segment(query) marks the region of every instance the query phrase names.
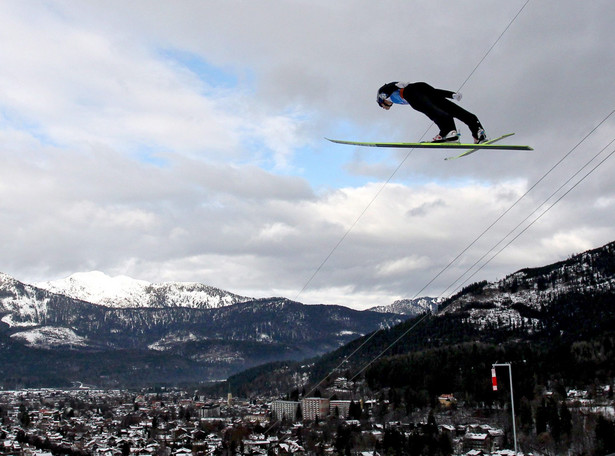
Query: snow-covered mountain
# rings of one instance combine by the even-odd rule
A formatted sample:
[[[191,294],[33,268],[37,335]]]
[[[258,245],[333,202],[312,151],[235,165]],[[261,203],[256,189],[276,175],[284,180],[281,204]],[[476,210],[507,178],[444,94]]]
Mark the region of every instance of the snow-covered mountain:
[[[379,328],[389,328],[404,320],[405,316],[366,311],[362,312],[336,305],[305,305],[282,298],[249,299],[200,284],[190,283],[151,284],[124,277],[112,278],[100,273],[77,274],[64,280],[33,286],[0,273],[0,387],[19,384],[24,377],[45,383],[80,381],[109,384],[149,384],[159,382],[218,380],[238,371],[267,362],[311,358],[335,349],[354,339]]]
[[[393,313],[401,315],[416,316],[427,312],[432,313],[437,310],[438,302],[438,298],[426,297],[411,299],[404,299],[398,300],[389,305],[383,306],[378,306],[368,309],[372,311],[384,313]]]
[[[46,282],[37,283],[36,287],[58,294],[88,302],[114,308],[149,308],[180,307],[204,309],[217,308],[251,300],[252,298],[244,297],[203,284],[190,282],[153,283],[124,276],[111,277],[99,271],[76,273],[64,279]]]
[[[408,315],[395,314],[413,306],[432,311],[435,301],[429,298],[416,302],[401,300],[376,312],[371,310],[361,312],[334,305],[305,305],[282,298],[247,299],[200,284],[186,283],[151,284],[123,277],[111,278],[100,273],[76,274],[66,280],[32,286],[0,273],[0,383],[9,376],[18,384],[21,378],[44,379],[52,374],[67,381],[138,383],[217,379],[269,361],[301,360],[333,351],[337,354],[356,350],[356,346],[349,344],[346,352],[339,347],[379,328],[385,328],[369,343],[388,347],[404,328],[396,325],[408,319]],[[551,265],[518,271],[497,282],[479,282],[468,286],[454,296],[439,304],[440,311],[427,318],[412,338],[403,339],[407,345],[457,343],[467,340],[516,340],[549,341],[554,337],[581,340],[599,331],[611,331],[615,317],[615,242]]]

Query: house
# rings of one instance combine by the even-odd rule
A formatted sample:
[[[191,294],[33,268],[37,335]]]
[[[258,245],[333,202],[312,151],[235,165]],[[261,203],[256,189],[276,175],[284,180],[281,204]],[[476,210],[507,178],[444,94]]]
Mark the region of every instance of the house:
[[[447,424],[443,424],[438,426],[441,433],[448,435],[451,439],[455,437],[456,435],[456,430],[455,426]]]
[[[443,394],[438,397],[439,404],[445,408],[449,408],[456,404],[457,402],[453,394]]]
[[[467,433],[463,438],[463,450],[466,451],[475,450],[479,450],[485,453],[490,453],[492,441],[491,436],[487,433],[482,433],[478,434],[474,433]]]
[[[259,449],[267,450],[268,447],[272,444],[272,440],[264,437],[265,436],[251,436],[251,438],[246,440],[243,442],[248,453],[252,451],[253,452]]]
[[[468,451],[465,456],[483,456],[485,453],[481,450],[473,450],[475,449]]]
[[[200,418],[207,418],[220,417],[221,413],[220,412],[220,404],[208,403],[197,409],[197,416]]]

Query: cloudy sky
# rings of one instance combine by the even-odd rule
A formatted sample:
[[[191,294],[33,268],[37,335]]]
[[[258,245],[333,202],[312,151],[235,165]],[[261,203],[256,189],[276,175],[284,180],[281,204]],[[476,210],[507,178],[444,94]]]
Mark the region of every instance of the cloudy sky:
[[[0,2],[0,271],[28,283],[63,278],[73,273],[94,270],[151,281],[197,281],[251,297],[283,296],[303,302],[341,304],[361,309],[419,295],[446,296],[465,283],[498,279],[523,267],[544,265],[615,240],[615,158],[609,158],[615,136],[615,3],[611,0],[576,1],[403,0],[141,1],[7,0]],[[491,137],[515,131],[512,143],[533,145],[534,152],[483,151],[460,160],[444,161],[451,151],[365,149],[328,143],[324,137],[370,141],[415,141],[432,137],[438,131],[425,116],[403,105],[383,112],[374,101],[378,87],[389,81],[421,81],[463,93],[462,106],[477,114]],[[468,128],[458,122],[463,139],[470,140]]]

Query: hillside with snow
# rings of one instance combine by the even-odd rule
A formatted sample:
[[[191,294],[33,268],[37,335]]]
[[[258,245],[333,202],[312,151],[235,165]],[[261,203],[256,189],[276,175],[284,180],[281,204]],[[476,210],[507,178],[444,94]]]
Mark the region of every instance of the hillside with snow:
[[[470,375],[467,385],[461,385],[458,372],[484,372],[485,392],[490,395],[489,371],[492,363],[499,361],[514,362],[527,367],[526,377],[542,376],[544,384],[565,377],[574,382],[593,382],[597,374],[610,379],[615,366],[615,242],[605,246],[575,255],[566,260],[542,267],[522,269],[496,282],[481,281],[470,285],[441,303],[437,311],[406,320],[398,325],[354,340],[338,350],[327,354],[308,366],[299,363],[276,370],[269,366],[254,369],[244,375],[240,374],[229,380],[249,391],[266,391],[273,378],[287,389],[293,388],[294,379],[305,377],[317,382],[337,366],[344,365],[349,371],[364,370],[367,383],[381,387],[406,387],[411,381],[415,392],[428,387],[432,398],[444,391],[474,390],[482,386]]]
[[[427,313],[432,313],[436,311],[438,306],[438,298],[423,297],[422,298],[408,299],[402,299],[394,301],[393,303],[389,305],[372,307],[368,310],[378,312],[400,314],[400,315],[415,316]]]
[[[9,327],[20,326],[36,326],[47,314],[47,306],[52,298],[52,294],[32,286],[24,284],[5,274],[0,273],[0,321]]]
[[[562,313],[575,303],[579,304],[588,300],[611,296],[615,291],[615,243],[610,243],[600,248],[585,252],[566,260],[542,267],[523,269],[496,282],[483,281],[469,286],[447,301],[441,314],[458,316],[464,323],[469,323],[480,329],[513,329],[522,328],[530,334],[545,329],[545,316],[558,310]],[[588,319],[592,310],[589,306],[586,310]]]

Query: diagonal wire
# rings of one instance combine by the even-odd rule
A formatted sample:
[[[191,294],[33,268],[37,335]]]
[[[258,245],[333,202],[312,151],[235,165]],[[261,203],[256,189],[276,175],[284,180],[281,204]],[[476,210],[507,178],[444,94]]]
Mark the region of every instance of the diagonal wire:
[[[520,197],[482,232],[452,260],[420,290],[416,293],[415,298],[428,287],[443,273],[447,270],[465,253],[475,244],[503,218],[507,214],[533,190],[567,158],[584,142],[601,126],[615,113],[614,109],[588,133],[568,152],[558,161]]]
[[[460,86],[458,91],[460,91],[474,74],[501,39],[508,30],[512,25],[520,14],[530,1],[531,0],[527,0],[517,13],[512,19],[507,26],[496,40],[475,67],[470,73],[465,80]]]
[[[482,265],[459,286],[464,284],[480,271],[496,257],[506,248],[526,231],[549,211],[583,181],[609,158],[615,153],[615,150],[613,150],[593,168],[580,179],[569,189],[548,207],[535,219],[524,228],[499,250],[488,260]],[[548,200],[552,197],[559,191],[584,169],[615,141],[615,138],[588,162],[564,184],[534,211],[510,232],[478,261],[481,261],[518,228],[523,223],[536,213],[540,207],[544,206]]]
[[[615,153],[614,149],[602,160],[584,176],[562,195],[548,208],[512,239],[497,252],[470,277],[470,278],[479,271],[501,253],[506,248],[526,231],[552,208],[575,188]],[[429,314],[424,314],[411,326],[377,355],[364,365],[361,368],[352,378],[351,380],[355,379],[371,365],[380,358],[388,351],[411,332],[417,326],[429,316]],[[594,157],[590,161],[592,161],[607,148],[605,147]]]
[[[352,231],[373,204],[410,156],[414,149],[409,149],[407,154],[403,158],[387,180],[383,184],[366,206],[320,264],[306,282],[295,298],[296,299],[304,292],[324,266]],[[527,0],[510,22],[470,73],[461,85],[459,90],[467,83],[502,38],[506,32],[513,24],[530,1],[531,0]],[[381,329],[375,331],[356,349],[335,368],[337,369],[364,347]],[[382,352],[378,357],[382,356],[388,349],[400,340],[426,318],[428,314],[425,314],[420,318],[403,334],[389,347]],[[311,391],[313,391],[325,381],[326,376],[314,386]],[[436,278],[445,271],[443,270],[428,284],[421,291],[425,288]],[[431,127],[431,125],[421,137],[421,141]],[[359,372],[362,372],[368,367],[366,366]],[[374,358],[368,365],[375,361]],[[445,269],[451,266],[449,264]],[[464,253],[466,249],[459,256]]]
[[[305,291],[324,266],[354,229],[359,222],[371,207],[376,200],[388,185],[410,156],[415,149],[409,149],[407,153],[389,177],[383,184],[366,206],[326,256],[309,278],[299,292],[295,295],[295,301]],[[515,21],[530,1],[531,0],[527,0],[487,51],[461,85],[458,91],[461,90],[481,65]],[[433,124],[431,124],[429,128],[424,132],[419,141],[423,139]]]

